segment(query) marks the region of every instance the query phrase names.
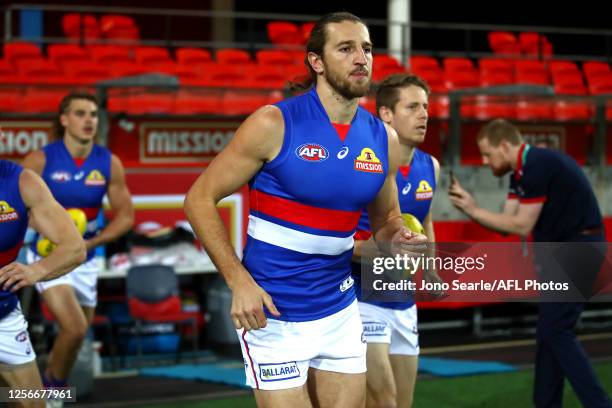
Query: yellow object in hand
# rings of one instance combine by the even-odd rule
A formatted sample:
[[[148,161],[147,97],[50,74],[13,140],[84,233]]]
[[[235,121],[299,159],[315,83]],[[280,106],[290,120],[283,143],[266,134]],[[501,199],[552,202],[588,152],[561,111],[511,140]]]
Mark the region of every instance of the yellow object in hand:
[[[419,220],[413,215],[409,213],[403,213],[402,216],[404,223],[404,224],[410,231],[421,234],[425,235],[425,231],[424,228]]]
[[[38,254],[42,257],[47,257],[53,250],[56,246],[57,245],[52,242],[46,238],[40,238],[37,242],[36,247]]]
[[[75,208],[71,208],[67,210],[81,236],[85,233],[87,226],[87,218],[85,214],[81,209]]]

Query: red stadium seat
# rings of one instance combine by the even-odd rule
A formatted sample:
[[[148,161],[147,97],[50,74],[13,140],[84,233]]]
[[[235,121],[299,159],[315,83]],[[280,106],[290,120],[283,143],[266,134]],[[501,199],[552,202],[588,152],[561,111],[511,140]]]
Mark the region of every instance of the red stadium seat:
[[[187,82],[198,78],[201,76],[196,66],[190,65],[185,65],[179,64],[172,62],[166,63],[161,63],[151,66],[149,71],[152,72],[170,75],[177,77],[181,83]]]
[[[494,31],[488,33],[488,42],[491,49],[495,54],[517,57],[521,55],[521,48],[515,35],[509,32],[504,32]]]
[[[519,120],[529,121],[532,120],[549,120],[553,118],[553,114],[552,107],[551,103],[547,101],[542,101],[531,99],[524,99],[518,101],[516,105],[516,118]]]
[[[133,76],[145,74],[149,72],[148,68],[136,63],[132,62],[122,62],[109,65],[110,70],[113,78],[122,77]]]
[[[473,108],[473,117],[480,120],[490,120],[496,118],[514,119],[516,116],[515,106],[514,102],[504,101],[502,98],[489,96],[477,96],[475,104]]]
[[[132,62],[131,51],[129,47],[116,45],[90,45],[86,48],[91,58],[96,62],[102,64],[110,64]]]
[[[560,100],[554,101],[553,110],[554,118],[559,121],[584,120],[591,119],[593,107],[588,103],[584,102],[578,102],[570,100]]]
[[[516,82],[526,84],[539,84],[546,85],[550,84],[549,74],[544,65],[541,61],[531,60],[515,60],[516,76]]]
[[[463,72],[446,72],[446,83],[449,90],[475,87],[479,87],[479,78],[478,73],[475,71],[471,73]]]
[[[149,67],[153,66],[157,64],[161,64],[172,63],[173,61],[171,57],[167,48],[155,47],[134,47],[134,58],[137,63],[141,65]]]
[[[55,63],[64,66],[76,62],[84,62],[89,60],[88,52],[83,48],[74,44],[52,44],[47,47],[47,54],[49,59]]]
[[[92,84],[99,81],[111,78],[111,72],[107,66],[93,62],[81,62],[65,65],[64,69],[65,73],[71,81],[77,84]]]
[[[224,49],[218,49],[215,54],[215,59],[219,64],[230,65],[235,65],[252,64],[253,62],[250,55],[247,51],[243,50],[230,48]]]
[[[248,76],[243,72],[243,67],[235,65],[227,65],[220,64],[208,67],[205,74],[207,86],[227,88],[244,88],[248,87]]]
[[[217,90],[189,89],[182,89],[177,92],[174,104],[173,113],[182,115],[205,114],[223,114],[222,107],[222,92]]]
[[[476,70],[471,60],[467,58],[455,57],[443,58],[443,64],[444,70],[447,74],[452,73],[464,73],[472,75],[476,75]]]
[[[17,68],[20,82],[32,84],[65,84],[68,82],[64,76],[63,72],[58,65],[50,61],[42,59],[35,59],[33,60],[21,60],[17,62]]]
[[[377,69],[398,69],[405,70],[404,66],[395,58],[389,55],[385,54],[375,54],[373,57],[373,66]]]
[[[13,83],[16,79],[17,72],[15,68],[12,64],[5,60],[0,60],[0,83],[4,84],[9,83]]]
[[[91,40],[97,40],[101,38],[101,31],[96,18],[94,15],[87,14],[83,15],[78,13],[67,13],[62,18],[62,26],[65,36],[74,40],[80,40],[81,38],[86,42],[91,42]]]
[[[289,52],[282,50],[260,50],[256,52],[256,60],[258,64],[262,65],[285,66],[289,66],[294,65],[297,63],[301,63],[301,61],[295,59],[293,54]]]
[[[522,51],[525,55],[536,56],[551,56],[553,51],[552,50],[552,46],[548,40],[545,36],[537,33],[531,32],[521,32],[519,35],[519,43]]]
[[[100,28],[102,33],[105,38],[113,40],[126,40],[133,42],[139,39],[139,31],[134,21],[131,17],[123,15],[114,15],[103,15],[100,20]]]
[[[575,62],[567,60],[554,60],[548,62],[548,66],[551,74],[553,75],[564,74],[575,74],[580,75],[580,70]]]
[[[385,67],[387,68],[374,67],[372,73],[372,80],[376,82],[380,82],[392,74],[407,73],[403,67]]]
[[[6,60],[13,64],[15,64],[18,60],[23,59],[29,59],[42,58],[42,54],[39,46],[33,43],[23,42],[13,42],[11,43],[5,43],[3,53],[5,61]]]
[[[283,46],[295,46],[303,44],[303,35],[295,23],[284,21],[272,21],[267,24],[267,30],[269,41],[276,45]]]
[[[583,63],[583,71],[588,82],[594,80],[596,81],[601,78],[608,78],[612,79],[612,73],[609,64],[604,62],[594,61],[588,61]]]
[[[515,83],[514,82],[512,75],[507,73],[499,72],[494,72],[482,73],[482,71],[479,77],[480,82],[480,86],[492,86],[507,85]]]
[[[257,89],[283,89],[287,84],[287,79],[286,72],[284,72],[283,67],[265,66],[258,66],[253,72],[249,74],[247,78],[250,78],[251,82],[249,87]]]
[[[251,114],[259,108],[267,104],[269,100],[269,93],[228,91],[224,93],[221,103],[221,111],[225,115],[234,116]]]
[[[25,113],[43,113],[56,112],[60,102],[65,95],[69,92],[69,88],[40,89],[32,88],[27,90],[20,104],[20,109]]]
[[[175,53],[177,62],[183,65],[193,65],[197,64],[208,63],[212,61],[212,57],[210,51],[200,48],[186,48],[178,48]]]
[[[408,63],[410,71],[414,72],[415,74],[420,76],[426,71],[430,72],[441,73],[442,69],[436,58],[425,56],[411,56]]]
[[[478,63],[481,75],[497,74],[501,74],[505,76],[509,76],[513,81],[514,75],[514,67],[511,61],[506,59],[494,58],[483,58],[478,61]]]

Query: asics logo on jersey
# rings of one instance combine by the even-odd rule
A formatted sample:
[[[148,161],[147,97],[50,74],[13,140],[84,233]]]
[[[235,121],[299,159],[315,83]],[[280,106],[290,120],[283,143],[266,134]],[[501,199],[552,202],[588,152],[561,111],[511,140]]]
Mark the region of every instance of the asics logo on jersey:
[[[299,146],[296,150],[296,155],[303,160],[311,162],[318,162],[326,160],[329,156],[328,152],[326,148],[317,144],[309,143]]]
[[[349,289],[354,285],[354,281],[352,277],[350,276],[342,282],[340,286],[340,291],[343,292],[344,292]]]
[[[74,179],[78,181],[79,180],[83,178],[84,177],[84,173],[85,172],[81,171],[75,175],[74,178]]]
[[[345,158],[348,154],[349,153],[349,149],[348,147],[344,147],[338,152],[337,157],[337,158],[341,160]]]
[[[407,185],[402,189],[402,193],[403,195],[407,195],[410,192],[411,188],[411,183],[407,183]]]
[[[0,200],[0,222],[4,222],[17,220],[19,219],[19,215],[11,206],[7,201]]]

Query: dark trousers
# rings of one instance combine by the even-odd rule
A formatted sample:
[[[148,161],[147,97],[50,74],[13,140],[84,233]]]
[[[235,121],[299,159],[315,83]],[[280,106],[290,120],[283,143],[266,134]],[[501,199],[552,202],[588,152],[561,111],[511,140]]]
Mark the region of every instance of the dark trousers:
[[[583,307],[582,303],[556,302],[544,302],[539,304],[539,312],[537,328],[537,346],[536,355],[534,393],[533,397],[535,406],[539,408],[550,407],[562,407],[564,379],[567,378],[583,406],[589,408],[612,407],[612,403],[597,378],[587,355],[574,334],[574,329]]]
[[[605,258],[606,248],[605,238],[601,237],[585,237],[570,243],[557,243],[550,246],[544,245],[540,246],[541,253],[535,255],[538,260],[540,275],[543,281],[551,280],[568,282],[574,290],[567,297],[561,296],[557,293],[550,295],[543,295],[539,308],[537,327],[537,345],[535,366],[534,403],[537,408],[562,407],[564,379],[567,378],[583,406],[590,408],[612,408],[612,402],[598,380],[587,355],[574,334],[575,326],[584,307],[584,301],[590,298],[594,281],[600,271]]]

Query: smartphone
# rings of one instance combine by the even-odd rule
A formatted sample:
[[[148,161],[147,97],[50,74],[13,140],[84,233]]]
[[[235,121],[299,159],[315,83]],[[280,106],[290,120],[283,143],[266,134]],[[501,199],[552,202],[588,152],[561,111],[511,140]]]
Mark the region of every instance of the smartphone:
[[[452,169],[450,169],[449,172],[450,181],[449,183],[451,187],[455,182],[455,178],[454,173]]]

